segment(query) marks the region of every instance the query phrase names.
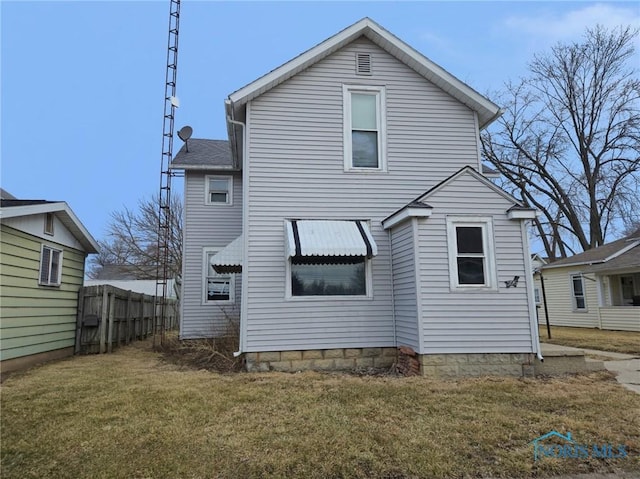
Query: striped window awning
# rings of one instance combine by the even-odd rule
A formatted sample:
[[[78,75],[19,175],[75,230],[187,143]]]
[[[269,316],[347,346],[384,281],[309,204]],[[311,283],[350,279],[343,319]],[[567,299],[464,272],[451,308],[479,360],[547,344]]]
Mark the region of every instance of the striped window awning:
[[[356,256],[370,258],[377,255],[377,246],[371,234],[367,222],[358,220],[291,220],[286,222],[286,257],[305,257],[320,256],[324,257],[339,256]]]
[[[231,273],[239,273],[242,271],[243,257],[243,235],[241,235],[212,257],[210,261],[211,265],[216,272],[220,274]]]

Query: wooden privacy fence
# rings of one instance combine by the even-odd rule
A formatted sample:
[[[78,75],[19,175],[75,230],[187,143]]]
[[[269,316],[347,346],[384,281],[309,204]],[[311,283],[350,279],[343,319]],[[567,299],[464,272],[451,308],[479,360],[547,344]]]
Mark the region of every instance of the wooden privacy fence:
[[[109,285],[86,286],[80,290],[78,300],[78,311],[76,331],[75,354],[83,354],[112,352],[113,348],[123,344],[128,344],[133,341],[144,339],[152,335],[155,327],[156,331],[176,329],[179,323],[177,301],[173,299],[167,299],[165,304],[163,321],[159,316],[161,307],[156,304],[155,297],[121,289]],[[158,310],[158,317],[154,318],[154,310]]]

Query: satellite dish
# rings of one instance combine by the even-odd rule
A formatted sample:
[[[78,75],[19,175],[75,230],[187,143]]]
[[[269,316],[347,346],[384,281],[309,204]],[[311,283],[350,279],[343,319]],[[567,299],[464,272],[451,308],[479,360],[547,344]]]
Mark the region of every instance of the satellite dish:
[[[177,133],[180,139],[185,142],[189,139],[190,139],[193,132],[193,129],[189,126],[184,126],[184,127],[180,129]]]

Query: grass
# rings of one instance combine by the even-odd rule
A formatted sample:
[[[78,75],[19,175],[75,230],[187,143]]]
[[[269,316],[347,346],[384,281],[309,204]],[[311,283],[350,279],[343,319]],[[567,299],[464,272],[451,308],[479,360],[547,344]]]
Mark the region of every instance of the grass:
[[[530,379],[484,378],[444,382],[420,378],[360,377],[344,374],[297,373],[251,373],[219,374],[163,362],[160,355],[140,346],[128,346],[110,355],[76,357],[11,376],[1,385],[2,405],[1,477],[6,478],[147,478],[376,477],[400,478],[407,477],[541,477],[563,473],[640,471],[640,396],[623,389],[606,373],[541,380]],[[581,443],[625,445],[630,457],[616,459],[544,459],[534,463],[531,440],[551,430],[569,432]]]
[[[540,326],[540,340],[543,342],[567,346],[614,352],[640,355],[640,332],[613,331],[585,328],[569,327],[551,326],[551,333],[552,339],[547,339],[547,333],[546,326]]]

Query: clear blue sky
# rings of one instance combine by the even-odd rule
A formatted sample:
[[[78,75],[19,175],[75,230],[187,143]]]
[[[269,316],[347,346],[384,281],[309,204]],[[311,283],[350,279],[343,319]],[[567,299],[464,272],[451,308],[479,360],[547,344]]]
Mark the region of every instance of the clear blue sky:
[[[95,238],[102,240],[110,213],[126,205],[134,208],[138,200],[158,192],[159,181],[169,1],[57,2],[1,1],[1,186],[20,199],[66,200]],[[194,128],[194,137],[226,139],[223,102],[227,95],[363,17],[368,16],[481,93],[498,90],[504,82],[524,74],[527,62],[535,52],[543,52],[556,42],[578,39],[587,26],[640,25],[639,2],[352,2],[225,2],[182,0],[177,92],[181,105],[176,115],[176,129],[187,124]],[[182,182],[176,181],[173,189],[182,192]]]

